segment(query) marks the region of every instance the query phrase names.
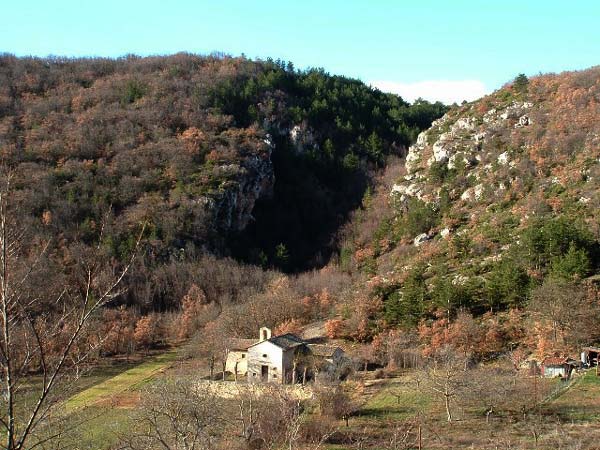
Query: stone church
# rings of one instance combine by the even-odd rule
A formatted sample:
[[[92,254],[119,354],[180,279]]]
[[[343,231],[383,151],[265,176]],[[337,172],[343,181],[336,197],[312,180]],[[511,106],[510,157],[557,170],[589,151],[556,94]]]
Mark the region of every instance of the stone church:
[[[245,376],[250,383],[263,382],[270,382],[284,384],[303,382],[313,379],[320,373],[327,373],[332,374],[342,366],[345,359],[343,350],[338,347],[312,343],[305,340],[291,333],[273,336],[269,328],[263,327],[259,331],[259,337],[258,341],[246,339],[234,339],[230,341],[226,366],[226,371],[234,375],[236,379]]]

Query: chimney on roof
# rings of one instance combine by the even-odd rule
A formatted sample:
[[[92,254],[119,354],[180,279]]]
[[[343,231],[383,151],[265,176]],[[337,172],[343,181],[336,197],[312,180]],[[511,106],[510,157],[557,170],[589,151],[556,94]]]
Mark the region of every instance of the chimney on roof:
[[[270,329],[266,327],[261,327],[259,331],[259,342],[261,342],[270,339],[272,334]]]

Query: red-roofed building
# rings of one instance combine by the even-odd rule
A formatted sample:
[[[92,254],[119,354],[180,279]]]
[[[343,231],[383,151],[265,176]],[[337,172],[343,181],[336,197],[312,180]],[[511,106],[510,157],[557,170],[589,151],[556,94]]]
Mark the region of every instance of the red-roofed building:
[[[547,357],[542,363],[542,375],[549,378],[556,377],[569,378],[576,364],[574,360],[570,358],[560,357]]]

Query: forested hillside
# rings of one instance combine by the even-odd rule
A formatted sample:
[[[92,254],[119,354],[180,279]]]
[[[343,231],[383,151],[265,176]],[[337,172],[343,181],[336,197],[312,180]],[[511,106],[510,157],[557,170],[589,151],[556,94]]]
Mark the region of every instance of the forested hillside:
[[[600,266],[599,240],[600,234],[600,69],[594,68],[585,71],[545,75],[529,79],[523,74],[498,91],[475,102],[454,108],[421,135],[407,153],[406,164],[390,168],[377,192],[365,199],[364,207],[347,228],[345,244],[341,252],[341,264],[347,271],[363,273],[368,283],[364,296],[371,304],[356,312],[345,333],[369,339],[386,329],[418,330],[422,346],[436,348],[449,342],[481,357],[502,354],[518,347],[525,355],[533,352],[539,359],[556,354],[576,356],[579,347],[600,340],[597,324],[600,317],[597,277]]]
[[[182,54],[168,57],[105,59],[21,59],[6,55],[1,58],[0,139],[3,165],[11,174],[11,211],[24,231],[23,255],[33,255],[47,244],[45,270],[38,276],[60,284],[87,248],[98,247],[105,265],[115,270],[129,258],[142,224],[146,224],[141,251],[116,303],[136,305],[143,311],[181,311],[191,317],[214,304],[202,324],[220,315],[230,333],[245,334],[233,318],[252,309],[272,309],[268,325],[275,326],[337,315],[329,333],[367,342],[395,327],[413,331],[419,325],[425,336],[438,321],[452,321],[459,314],[491,318],[481,329],[498,326],[497,342],[482,353],[494,354],[521,340],[532,351],[565,350],[597,338],[593,326],[584,325],[598,316],[593,277],[599,270],[599,111],[600,73],[597,69],[531,78],[520,76],[495,93],[473,103],[448,108],[420,101],[410,106],[397,96],[381,93],[356,80],[326,74],[321,70],[296,71],[289,63]],[[287,279],[274,269],[295,272],[328,264],[323,271]],[[106,320],[136,322],[133,316]],[[516,323],[519,331],[503,329]]]
[[[167,369],[176,352],[169,352],[83,391],[119,390],[121,411],[96,395],[93,409],[106,412],[124,432],[143,431],[142,439],[154,439],[130,417],[131,406],[141,416],[174,407],[174,419],[154,421],[156,431],[171,423],[179,440],[182,420],[191,420],[189,429],[198,432],[198,418],[211,411],[209,442],[216,438],[229,448],[234,438],[245,448],[286,440],[319,446],[324,443],[382,448],[414,448],[407,439],[437,436],[434,448],[457,448],[481,435],[482,447],[497,448],[497,434],[506,434],[508,444],[530,442],[529,425],[547,441],[569,428],[580,443],[591,439],[587,431],[598,405],[580,399],[599,387],[593,370],[569,385],[539,378],[538,362],[577,368],[581,347],[600,343],[600,69],[527,78],[524,74],[481,100],[451,107],[419,101],[409,106],[401,98],[317,69],[299,71],[280,61],[182,54],[166,57],[106,59],[0,58],[0,312],[6,325],[0,342],[3,364],[8,448],[25,448],[11,436],[28,436],[35,427],[53,431],[81,411],[52,415],[53,406],[83,403],[78,397],[82,372],[178,346],[181,367]],[[270,395],[287,408],[285,415],[268,401],[261,407],[282,417],[257,430],[257,439],[233,433],[248,404],[253,418],[254,399],[226,411],[210,392],[194,402],[202,369],[210,380],[238,382],[238,363],[232,373],[226,368],[233,338],[253,338],[264,325],[277,334],[292,333],[344,348],[344,365],[308,401]],[[149,382],[169,370],[172,384]],[[315,359],[302,355],[298,360],[320,371]],[[590,408],[575,425],[576,408]],[[576,404],[565,398],[571,388]]]
[[[58,267],[76,259],[77,247],[99,245],[109,265],[121,265],[131,252],[142,223],[146,223],[143,250],[134,275],[128,277],[127,302],[161,309],[177,307],[182,296],[174,279],[163,272],[168,264],[194,262],[207,252],[233,256],[265,268],[276,267],[290,272],[323,265],[335,248],[334,235],[351,210],[358,205],[375,169],[381,168],[389,154],[401,155],[416,135],[444,112],[445,106],[423,102],[410,106],[397,96],[381,93],[356,80],[330,75],[321,70],[296,71],[291,64],[278,61],[254,61],[217,55],[206,57],[183,54],[165,57],[107,59],[17,58],[6,54],[0,58],[0,149],[3,167],[12,174],[11,195],[15,213],[27,232],[28,252],[34,253],[38,244],[50,242],[47,255]]]

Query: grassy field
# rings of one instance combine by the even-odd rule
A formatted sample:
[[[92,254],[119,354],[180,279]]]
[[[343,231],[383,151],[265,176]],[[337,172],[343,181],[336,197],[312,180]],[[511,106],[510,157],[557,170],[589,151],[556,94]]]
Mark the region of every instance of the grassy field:
[[[346,428],[344,421],[339,422],[340,431],[347,441],[325,446],[330,450],[355,447],[364,438],[364,448],[388,448],[394,431],[412,426],[410,439],[415,440],[416,417],[422,426],[423,449],[469,448],[488,449],[508,448],[515,449],[591,448],[589,442],[600,439],[600,427],[596,426],[600,418],[600,378],[591,370],[578,378],[565,389],[559,390],[556,398],[551,398],[525,418],[518,415],[496,414],[487,423],[481,411],[456,406],[457,421],[446,423],[442,402],[418,387],[410,373],[400,374],[394,378],[378,380],[354,381],[347,386],[359,406]],[[65,442],[70,448],[82,450],[107,450],[114,447],[120,440],[135,428],[135,408],[144,385],[164,372],[176,375],[180,369],[175,351],[148,358],[134,367],[121,366],[97,371],[83,382],[81,391],[66,403],[68,418],[81,425],[71,432]],[[550,387],[559,387],[559,380],[539,379],[537,383],[545,383]]]
[[[115,396],[121,395],[126,392],[130,392],[134,391],[170,366],[176,359],[177,355],[176,351],[169,351],[140,364],[90,387],[80,392],[72,397],[67,401],[65,406],[68,411],[72,411],[78,408],[108,401]]]
[[[362,438],[367,440],[359,446],[366,448],[389,448],[394,429],[409,430],[409,442],[416,442],[416,423],[422,424],[422,449],[472,448],[483,449],[575,449],[600,448],[593,443],[600,439],[600,377],[596,376],[594,370],[581,375],[565,388],[561,388],[560,381],[553,379],[537,379],[538,389],[544,387],[549,392],[556,390],[557,394],[537,409],[533,408],[524,416],[518,412],[495,414],[488,422],[481,410],[465,405],[455,405],[456,420],[449,424],[445,419],[443,404],[439,398],[434,398],[419,389],[409,374],[371,384],[372,388],[356,414],[351,418],[349,429],[340,424],[341,430],[349,436],[353,436],[355,448]],[[330,450],[336,450],[350,447],[343,444],[326,446]]]
[[[177,352],[173,350],[150,358],[132,367],[127,367],[115,373],[115,370],[98,371],[94,379],[87,379],[87,389],[83,389],[65,403],[65,411],[72,420],[72,424],[79,424],[67,435],[65,443],[71,448],[79,450],[101,450],[113,448],[125,434],[133,428],[132,410],[139,400],[139,389],[169,368],[177,360]],[[91,385],[95,378],[98,382]]]
[[[368,418],[376,418],[405,419],[413,417],[421,411],[430,409],[431,398],[418,390],[412,380],[408,378],[392,379],[383,385],[382,389],[366,402],[360,410],[360,415],[363,419]]]
[[[600,421],[600,376],[596,375],[595,370],[590,370],[580,379],[575,381],[571,387],[562,393],[562,395],[550,402],[545,409],[548,413],[554,413],[566,420],[578,422]]]
[[[65,448],[71,448],[75,450],[104,450],[113,449],[120,441],[122,436],[126,436],[129,431],[133,428],[134,424],[130,409],[124,408],[115,408],[107,406],[93,406],[79,409],[76,413],[71,415],[77,422],[76,427],[68,433],[62,438],[62,443]]]
[[[78,378],[73,380],[66,390],[59,395],[71,396],[55,410],[54,418],[50,419],[49,430],[53,433],[60,429],[64,430],[60,445],[68,445],[68,448],[79,449],[99,450],[111,448],[118,441],[118,437],[132,427],[129,408],[135,406],[139,398],[139,389],[159,374],[171,367],[177,358],[177,352],[173,350],[153,356],[134,355],[133,359],[122,360],[116,359],[108,359],[86,371]],[[37,399],[42,381],[40,377],[33,376],[21,388],[17,413],[21,407],[29,410]]]

